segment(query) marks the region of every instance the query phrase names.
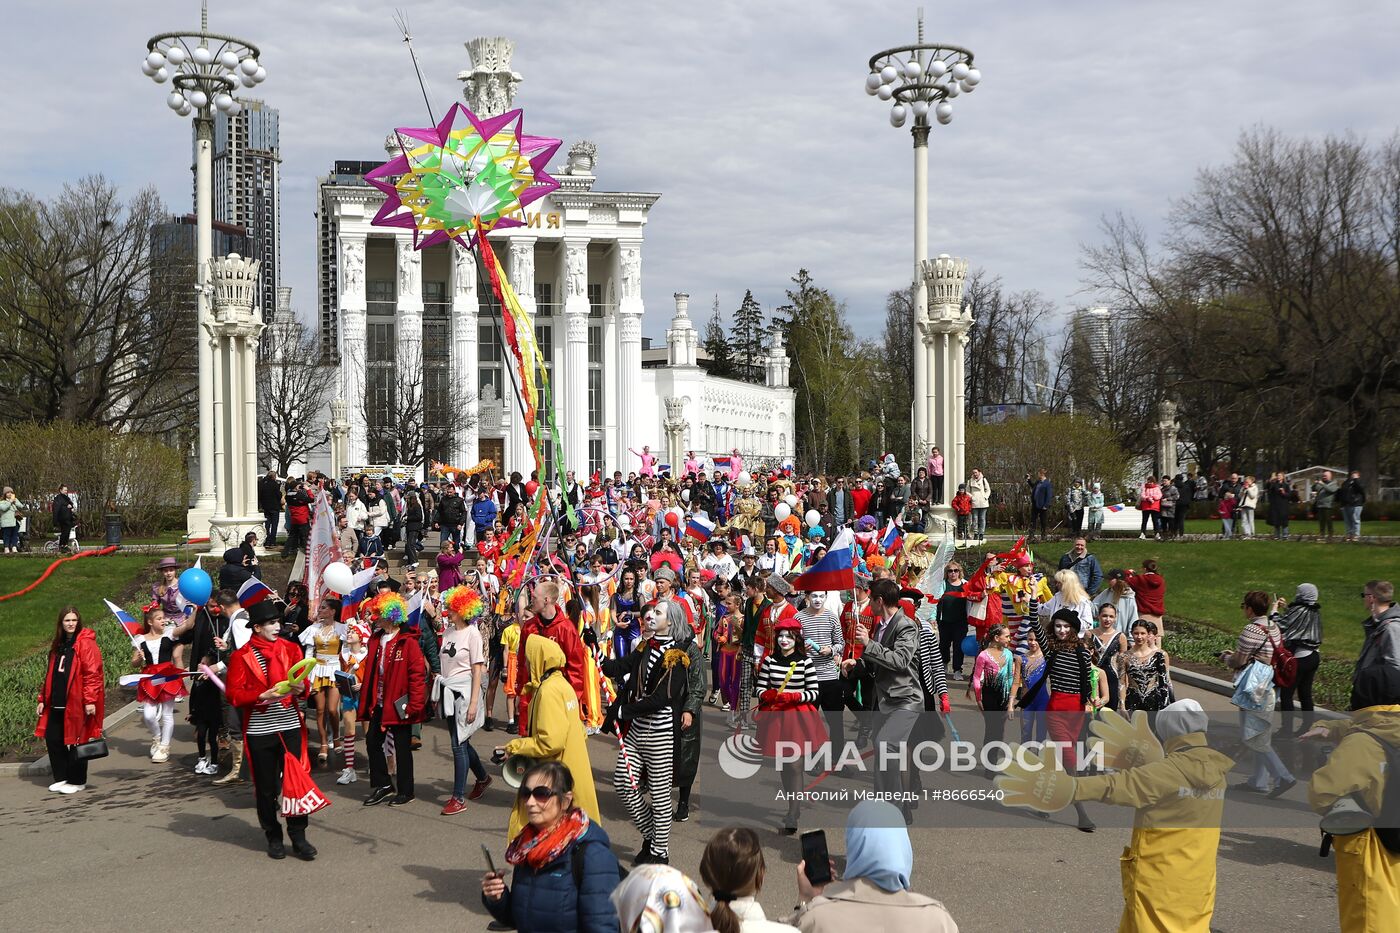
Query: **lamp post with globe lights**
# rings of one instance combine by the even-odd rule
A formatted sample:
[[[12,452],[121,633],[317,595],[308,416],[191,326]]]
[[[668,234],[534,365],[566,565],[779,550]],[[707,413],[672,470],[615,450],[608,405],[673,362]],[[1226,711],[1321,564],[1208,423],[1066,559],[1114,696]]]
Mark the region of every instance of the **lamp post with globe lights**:
[[[235,116],[242,108],[234,93],[261,83],[267,77],[256,46],[239,38],[209,32],[206,2],[202,10],[200,31],[162,33],[149,39],[141,71],[156,83],[172,85],[166,105],[180,117],[193,115],[195,131],[196,217],[196,281],[198,328],[198,445],[199,479],[195,508],[189,512],[188,530],[193,536],[208,533],[210,519],[217,513],[225,513],[223,498],[226,491],[217,485],[215,473],[214,430],[215,385],[213,369],[213,349],[204,335],[210,320],[209,262],[212,257],[212,213],[211,196],[212,150],[215,111]]]
[[[971,318],[941,303],[939,311],[948,321],[930,320],[927,280],[928,234],[928,139],[933,121],[945,126],[953,120],[953,99],[976,90],[982,78],[970,49],[925,41],[921,10],[915,44],[883,50],[869,59],[865,93],[891,103],[890,122],[896,128],[902,127],[911,119],[915,161],[914,312],[915,334],[912,451],[915,470],[934,446],[939,446],[945,457],[945,503],[934,512],[952,514],[946,504],[961,478],[962,463],[952,463],[960,451],[962,412],[950,409],[962,392],[950,391],[952,373],[961,371],[962,342]],[[935,353],[935,334],[942,334],[942,351]],[[956,354],[956,360],[945,357],[945,351]],[[961,296],[961,276],[957,288]]]

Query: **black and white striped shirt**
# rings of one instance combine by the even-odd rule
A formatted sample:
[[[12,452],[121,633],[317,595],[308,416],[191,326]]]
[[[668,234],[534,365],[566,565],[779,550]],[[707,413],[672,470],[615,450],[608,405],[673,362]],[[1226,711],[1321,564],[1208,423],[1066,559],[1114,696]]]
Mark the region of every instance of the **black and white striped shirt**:
[[[246,731],[247,735],[268,735],[301,727],[301,718],[293,705],[273,700],[270,706],[264,707],[255,707],[250,715]],[[268,663],[261,653],[255,650],[254,655],[264,674],[268,675]]]
[[[803,655],[789,660],[783,660],[773,655],[766,655],[759,667],[754,682],[754,694],[761,694],[764,690],[772,689],[784,692],[800,692],[804,703],[816,704],[818,700],[817,680],[811,660]]]
[[[1074,649],[1055,648],[1037,617],[1031,616],[1027,620],[1033,634],[1046,657],[1048,668],[1048,686],[1053,692],[1079,695],[1086,703],[1091,699],[1089,669],[1091,662],[1087,649],[1076,642]]]
[[[642,686],[649,683],[652,671],[662,663],[666,652],[675,647],[674,639],[669,638],[652,640],[656,643],[648,646],[647,655],[639,671]],[[657,711],[640,716],[633,722],[645,731],[666,731],[669,735],[674,723],[674,712],[669,705]]]
[[[935,697],[947,694],[948,690],[946,676],[942,661],[939,636],[931,621],[916,621],[919,636],[918,653],[920,680],[926,695]]]
[[[839,675],[837,664],[844,651],[844,639],[838,615],[825,605],[820,613],[804,609],[797,614],[802,624],[802,637],[808,644],[806,650],[814,669],[815,679],[823,681],[836,679]],[[818,655],[819,650],[830,647],[833,653],[829,657]]]

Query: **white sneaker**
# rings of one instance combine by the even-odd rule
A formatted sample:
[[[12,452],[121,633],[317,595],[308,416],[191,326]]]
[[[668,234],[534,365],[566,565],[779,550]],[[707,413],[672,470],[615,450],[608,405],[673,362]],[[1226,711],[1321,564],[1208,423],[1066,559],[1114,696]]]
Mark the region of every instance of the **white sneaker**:
[[[169,760],[169,751],[168,746],[161,745],[156,747],[152,755],[151,760],[157,763],[163,763]]]
[[[60,787],[59,792],[66,795],[69,795],[77,793],[85,789],[86,785],[85,784],[77,785],[65,783]]]
[[[150,744],[149,757],[154,760],[160,745],[158,738],[153,738]]]
[[[207,758],[202,757],[197,760],[193,770],[195,774],[202,775],[206,773],[207,764],[208,764]]]
[[[1143,533],[1139,535],[1139,540],[1146,540],[1147,536]]]
[[[63,781],[59,781],[49,785],[48,790],[55,793],[62,792],[63,787],[67,786],[67,782]]]
[[[205,764],[202,774],[210,776],[216,775],[220,772],[216,761],[210,761]]]
[[[344,785],[350,784],[356,782],[358,778],[356,772],[351,768],[344,768],[337,779],[337,784]]]

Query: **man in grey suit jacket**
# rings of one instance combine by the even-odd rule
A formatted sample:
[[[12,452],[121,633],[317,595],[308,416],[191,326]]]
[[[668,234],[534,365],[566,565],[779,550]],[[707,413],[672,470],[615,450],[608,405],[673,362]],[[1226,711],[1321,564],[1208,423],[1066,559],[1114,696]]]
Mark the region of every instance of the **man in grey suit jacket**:
[[[900,587],[891,580],[880,580],[871,588],[871,597],[878,621],[873,632],[857,625],[856,637],[863,647],[862,657],[843,661],[843,673],[868,674],[874,678],[879,710],[875,734],[875,790],[880,793],[901,793],[904,789],[904,769],[897,763],[896,750],[906,744],[924,704],[918,669],[918,624],[903,612],[900,602]],[[912,808],[901,804],[907,822],[911,820]],[[889,766],[882,765],[889,755]]]

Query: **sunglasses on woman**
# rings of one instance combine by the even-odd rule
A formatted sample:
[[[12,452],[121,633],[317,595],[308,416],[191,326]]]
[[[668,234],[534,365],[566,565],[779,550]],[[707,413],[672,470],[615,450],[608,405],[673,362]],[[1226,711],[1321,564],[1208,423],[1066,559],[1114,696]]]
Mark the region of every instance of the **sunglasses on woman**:
[[[528,787],[523,785],[519,788],[518,795],[521,800],[532,798],[537,802],[544,803],[548,801],[555,796],[562,796],[563,792],[555,790],[546,785],[538,785],[534,787]]]

